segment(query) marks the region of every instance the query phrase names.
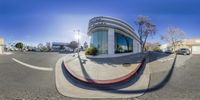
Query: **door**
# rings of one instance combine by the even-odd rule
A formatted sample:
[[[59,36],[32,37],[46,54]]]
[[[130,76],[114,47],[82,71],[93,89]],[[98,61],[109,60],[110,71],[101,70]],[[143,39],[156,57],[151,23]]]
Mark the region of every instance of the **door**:
[[[200,54],[200,46],[192,46],[192,54]]]

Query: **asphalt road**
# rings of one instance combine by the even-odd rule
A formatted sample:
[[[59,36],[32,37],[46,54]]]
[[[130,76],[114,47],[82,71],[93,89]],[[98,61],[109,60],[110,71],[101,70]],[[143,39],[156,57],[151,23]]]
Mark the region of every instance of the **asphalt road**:
[[[37,52],[21,53],[20,52],[10,55],[0,55],[0,100],[46,100],[46,99],[50,100],[54,100],[65,99],[65,97],[64,97],[57,92],[55,85],[55,80],[54,71],[45,71],[29,68],[22,65],[13,61],[12,58],[14,58],[26,63],[37,66],[40,66],[48,68],[54,68],[57,61],[61,57],[66,55],[67,54],[51,53],[35,53]]]
[[[157,90],[149,92],[142,96],[137,98],[137,100],[200,100],[200,60],[200,55],[193,55],[192,57],[185,62],[182,62],[185,64],[180,67],[174,69],[168,82],[161,88],[160,88]],[[154,84],[154,82],[162,81],[169,72],[170,71],[162,71],[164,72],[155,73],[151,74],[151,78],[150,85],[153,84]],[[178,58],[181,62],[181,59],[184,59],[184,56],[177,56],[180,58]]]
[[[35,53],[37,52],[19,53],[21,52],[10,55],[0,55],[0,100],[74,100],[76,99],[65,97],[60,95],[56,89],[55,84],[55,80],[54,71],[45,71],[29,68],[16,62],[11,59],[14,58],[28,64],[37,66],[41,66],[45,68],[54,68],[56,63],[58,59],[66,55],[67,54],[51,53]],[[130,98],[127,100],[185,100],[200,100],[200,77],[199,79],[200,73],[200,55],[194,55],[188,60],[180,67],[174,68],[174,69],[169,80],[163,87],[146,93],[142,96],[135,98]],[[151,74],[151,78],[150,85],[160,81],[170,72],[168,71],[164,71]],[[151,57],[152,61],[163,57],[152,53]],[[183,57],[179,57],[179,62],[183,61]],[[120,98],[116,100],[121,100]],[[168,55],[163,55],[166,56]]]

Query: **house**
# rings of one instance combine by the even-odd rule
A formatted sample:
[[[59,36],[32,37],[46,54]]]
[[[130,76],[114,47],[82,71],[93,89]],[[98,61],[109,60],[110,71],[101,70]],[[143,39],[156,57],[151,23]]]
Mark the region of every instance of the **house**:
[[[175,50],[177,50],[181,48],[188,48],[191,52],[193,54],[200,54],[200,38],[193,38],[191,39],[185,39],[181,41],[178,42],[176,47]],[[172,46],[170,43],[165,44],[161,45],[161,49],[164,51],[168,50],[172,50],[173,47]]]
[[[184,46],[190,49],[192,54],[200,54],[200,38],[194,38],[192,39],[187,39],[183,41],[183,46]]]

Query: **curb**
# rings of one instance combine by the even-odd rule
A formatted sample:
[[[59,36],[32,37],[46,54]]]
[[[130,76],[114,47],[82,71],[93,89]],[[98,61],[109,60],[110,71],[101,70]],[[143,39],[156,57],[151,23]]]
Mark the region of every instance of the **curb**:
[[[136,75],[139,70],[144,63],[146,59],[145,57],[144,57],[141,62],[142,63],[137,64],[137,65],[136,69],[132,71],[126,75],[123,76],[115,79],[107,80],[96,80],[85,78],[79,75],[78,75],[73,71],[68,68],[64,62],[63,63],[66,70],[67,71],[68,71],[71,76],[76,79],[82,82],[92,84],[102,85],[106,85],[115,84],[127,81],[135,75]]]

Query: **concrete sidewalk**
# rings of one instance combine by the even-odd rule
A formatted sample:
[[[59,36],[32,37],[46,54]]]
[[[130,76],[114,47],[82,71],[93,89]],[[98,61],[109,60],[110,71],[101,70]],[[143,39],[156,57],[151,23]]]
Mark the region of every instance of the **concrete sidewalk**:
[[[99,59],[87,59],[85,55],[84,54],[80,54],[77,58],[76,56],[73,60],[64,60],[64,63],[65,67],[71,75],[80,80],[86,82],[90,83],[103,84],[111,84],[123,81],[128,80],[128,78],[135,74],[139,68],[143,59],[143,57],[144,55],[139,58],[137,58],[137,62],[133,58],[133,61],[129,61],[129,63],[127,60],[131,58],[127,57],[122,58],[126,60],[127,61],[124,63],[118,63],[120,59],[116,58],[111,58],[116,60],[114,60],[108,59],[109,58]],[[106,59],[106,61],[109,61],[109,63],[107,63],[104,61],[102,60]],[[113,62],[114,61],[116,62]]]
[[[126,82],[117,84],[102,86],[97,86],[93,84],[87,84],[80,81],[72,77],[72,76],[66,68],[64,63],[68,63],[69,64],[71,69],[72,69],[81,75],[83,75],[83,72],[81,72],[81,67],[77,58],[78,57],[72,57],[74,56],[70,55],[59,59],[59,60],[56,65],[55,71],[56,81],[56,86],[59,92],[65,96],[77,98],[125,98],[136,97],[141,95],[146,91],[143,91],[144,90],[148,88],[150,73],[149,68],[144,66],[143,67],[142,71],[140,71],[137,75]],[[121,58],[117,61],[113,59],[95,59],[89,60],[81,55],[81,59],[83,59],[87,60],[86,62],[82,62],[86,71],[87,69],[88,75],[89,75],[93,78],[100,80],[106,79],[107,80],[117,78],[117,77],[125,75],[130,72],[130,70],[135,68],[134,64],[140,63],[138,62],[140,61],[135,59],[137,59],[141,57],[142,56],[135,55],[131,55],[126,57],[126,59]],[[132,63],[130,64],[131,65],[127,64],[126,67],[121,65],[122,61],[126,63]],[[129,91],[133,91],[133,93],[127,92]],[[88,65],[93,65],[89,67],[88,66]],[[76,66],[71,66],[73,65],[78,65]],[[84,66],[87,65],[87,68]],[[71,67],[75,67],[76,68],[71,68]],[[100,68],[100,70],[96,69]],[[132,60],[127,60],[130,59]],[[94,63],[97,62],[99,63]],[[110,71],[105,71],[108,70]]]
[[[0,55],[10,55],[14,53],[12,52],[4,52],[1,54]]]
[[[168,71],[170,69],[175,57],[174,53],[173,55],[172,53],[171,55],[160,58],[156,58],[158,59],[151,62],[149,62],[150,72],[152,73],[156,73],[164,71]]]

